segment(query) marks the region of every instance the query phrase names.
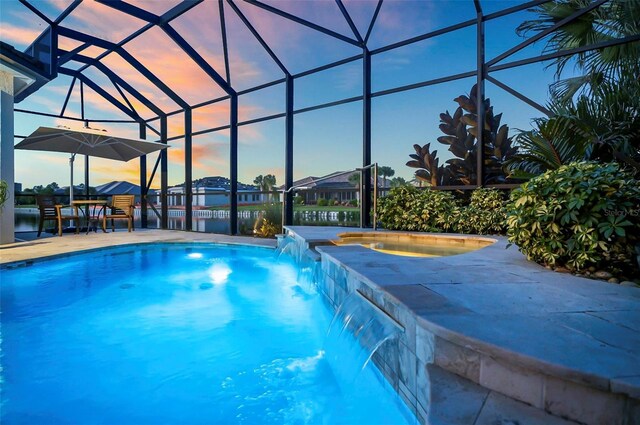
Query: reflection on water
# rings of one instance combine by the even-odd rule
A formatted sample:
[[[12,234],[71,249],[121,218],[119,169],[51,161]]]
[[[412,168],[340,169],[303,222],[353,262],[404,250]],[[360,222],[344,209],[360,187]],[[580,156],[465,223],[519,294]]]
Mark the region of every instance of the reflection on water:
[[[332,219],[325,214],[319,214],[312,212],[302,214],[298,213],[294,217],[294,225],[359,226],[359,216],[356,212],[343,216],[338,215],[336,219]],[[192,231],[211,233],[228,234],[230,230],[229,219],[220,217],[206,218],[193,216]],[[38,231],[39,212],[35,209],[15,209],[15,232],[21,232]],[[253,234],[253,226],[256,218],[238,217],[238,233],[248,235]],[[169,217],[168,229],[186,230],[185,216],[180,217]],[[148,228],[161,228],[160,220],[150,210],[148,222]],[[126,227],[126,222],[122,220],[116,220],[116,228]],[[134,219],[135,228],[141,228],[141,220],[139,216]],[[53,229],[54,221],[45,221],[45,228]]]
[[[227,234],[230,228],[228,218],[205,218],[193,217],[192,231]],[[15,232],[21,232],[38,231],[39,214],[37,211],[33,212],[21,211],[16,208],[15,221]],[[241,234],[252,234],[253,226],[254,219],[242,218],[238,218],[238,229]],[[169,229],[186,230],[186,226],[185,217],[169,217]],[[160,219],[149,217],[148,224],[148,228],[161,228]],[[122,220],[116,220],[116,228],[121,228],[126,227],[126,221]],[[141,220],[139,216],[134,219],[134,228],[141,228]],[[46,221],[44,225],[46,229],[54,227],[54,221]]]

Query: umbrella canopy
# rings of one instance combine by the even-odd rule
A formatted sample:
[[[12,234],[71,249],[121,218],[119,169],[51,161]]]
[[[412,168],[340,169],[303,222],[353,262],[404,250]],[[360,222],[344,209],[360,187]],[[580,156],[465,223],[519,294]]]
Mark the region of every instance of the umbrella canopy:
[[[110,135],[105,132],[85,129],[81,131],[62,128],[40,127],[14,147],[15,149],[36,150],[41,151],[62,152],[85,155],[123,161],[127,161],[169,147],[165,144],[135,139],[129,139]]]
[[[81,131],[60,127],[56,128],[48,127],[40,127],[13,148],[18,149],[70,153],[70,202],[73,202],[73,163],[76,154],[105,158],[114,160],[127,161],[169,147],[169,145],[136,139],[129,139],[110,135],[103,131],[85,129]]]

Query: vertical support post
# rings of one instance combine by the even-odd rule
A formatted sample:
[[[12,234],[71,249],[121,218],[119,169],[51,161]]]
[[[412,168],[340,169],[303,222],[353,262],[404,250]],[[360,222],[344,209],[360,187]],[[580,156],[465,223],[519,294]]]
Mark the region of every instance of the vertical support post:
[[[238,95],[234,92],[230,97],[230,184],[230,234],[235,236],[238,232],[238,189],[237,191],[238,185]]]
[[[366,167],[371,164],[371,53],[365,46],[363,49],[363,153],[362,166]],[[371,219],[370,215],[371,209],[371,169],[367,168],[362,171],[360,184],[362,189],[362,193],[360,205],[361,223],[363,227],[371,227]]]
[[[374,183],[373,191],[373,230],[375,231],[377,228],[377,209],[378,187],[378,165],[379,164],[375,163],[373,169],[373,185]]]
[[[486,73],[485,56],[485,32],[483,15],[482,10],[478,8],[477,11],[477,100],[477,118],[478,132],[476,144],[477,164],[476,163],[477,186],[481,188],[484,184],[484,151],[485,143],[484,136],[485,114],[485,77]]]
[[[192,108],[185,108],[184,112],[185,120],[185,136],[184,140],[185,146],[185,227],[187,231],[193,231],[192,214],[192,193],[193,189],[192,184]]]
[[[161,192],[160,196],[161,204],[161,229],[168,229],[168,198],[167,194],[168,190],[168,154],[167,149],[160,150],[160,174]],[[160,124],[161,142],[165,144],[167,143],[168,128],[166,115],[163,115],[160,119]]]
[[[139,160],[140,176],[140,211],[141,225],[140,227],[144,229],[148,227],[147,202],[147,194],[146,190],[147,184],[147,160],[146,155],[142,155]],[[146,126],[144,122],[140,122],[139,135],[140,139],[146,139]]]
[[[363,183],[362,185],[363,177],[363,171],[364,170],[360,169],[358,170],[359,176],[358,192],[360,204],[360,213],[359,226],[360,228],[364,228],[364,216],[362,208],[363,200]]]
[[[293,225],[293,191],[287,191],[293,184],[293,149],[294,113],[294,78],[290,75],[286,75],[286,99],[285,122],[285,190],[283,198],[284,206],[283,224],[288,225]]]
[[[0,213],[0,244],[6,244],[15,242],[15,194],[14,196],[15,180],[14,135],[14,76],[7,72],[0,70],[0,179],[7,183],[7,197]]]

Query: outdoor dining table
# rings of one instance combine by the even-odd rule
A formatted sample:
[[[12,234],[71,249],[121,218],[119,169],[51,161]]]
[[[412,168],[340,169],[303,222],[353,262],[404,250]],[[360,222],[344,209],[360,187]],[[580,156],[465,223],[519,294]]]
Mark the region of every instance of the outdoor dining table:
[[[86,212],[84,208],[79,208],[83,213],[85,217],[87,227],[86,234],[88,234],[90,230],[94,230],[94,232],[97,232],[97,228],[100,220],[100,216],[104,214],[107,206],[107,200],[73,200],[72,205],[80,207],[87,207]],[[103,232],[107,231],[103,228],[102,228]]]

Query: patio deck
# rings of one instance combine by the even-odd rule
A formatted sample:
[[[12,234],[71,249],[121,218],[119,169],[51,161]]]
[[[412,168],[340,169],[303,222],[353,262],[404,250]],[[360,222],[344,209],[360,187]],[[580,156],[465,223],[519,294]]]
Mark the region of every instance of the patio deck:
[[[11,244],[0,245],[0,264],[37,259],[46,257],[67,255],[82,251],[126,244],[131,244],[161,242],[211,242],[231,244],[246,244],[272,247],[276,246],[275,240],[239,236],[167,230],[156,230],[138,229],[130,233],[125,230],[119,229],[114,232],[104,233],[100,231],[87,234],[65,234],[61,237],[44,234],[39,238],[35,238],[36,231],[17,235],[17,239],[23,239],[24,241]]]

